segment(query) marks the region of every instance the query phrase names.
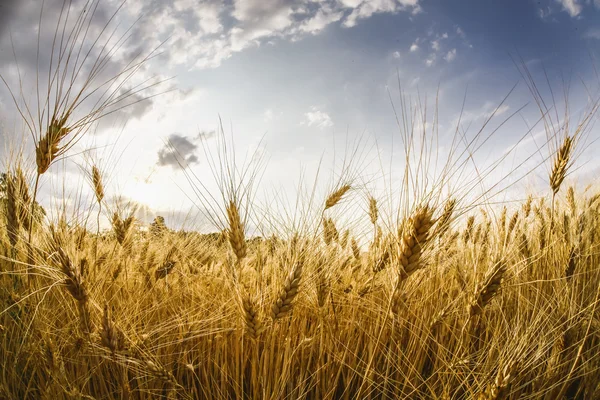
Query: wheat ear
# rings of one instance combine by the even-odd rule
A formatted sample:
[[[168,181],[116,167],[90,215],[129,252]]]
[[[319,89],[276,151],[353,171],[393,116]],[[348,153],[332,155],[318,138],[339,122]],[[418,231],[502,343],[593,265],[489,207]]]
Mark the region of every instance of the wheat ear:
[[[123,334],[114,323],[111,318],[111,314],[109,308],[107,304],[105,304],[102,322],[102,329],[100,333],[101,344],[110,350],[113,354],[125,348],[125,339]]]
[[[242,307],[243,319],[246,333],[253,339],[257,339],[264,329],[259,314],[259,310],[254,300],[247,296],[242,297],[241,305]]]
[[[556,195],[560,189],[560,187],[565,178],[567,170],[568,169],[572,152],[574,143],[574,138],[567,135],[562,144],[556,153],[554,159],[553,167],[550,176],[550,185],[554,195]]]
[[[293,268],[285,281],[284,285],[271,309],[271,316],[273,320],[277,320],[281,318],[291,311],[292,307],[292,303],[297,296],[301,279],[303,266],[301,262],[296,262]]]
[[[373,196],[369,197],[369,214],[370,220],[373,225],[377,225],[378,216],[378,212],[377,201]]]
[[[506,270],[506,264],[502,261],[497,261],[494,265],[488,272],[481,283],[477,287],[469,305],[469,316],[475,316],[481,314],[484,309],[500,290]]]
[[[403,268],[405,273],[409,276],[422,266],[420,263],[423,249],[429,238],[429,231],[433,223],[432,218],[433,211],[428,205],[418,208],[408,222],[407,229],[402,238],[401,242],[400,263]]]
[[[229,225],[228,235],[228,239],[232,249],[239,263],[246,256],[247,252],[247,246],[244,234],[244,226],[240,216],[239,209],[234,201],[230,201],[229,205],[227,208],[227,213]]]
[[[100,205],[104,197],[104,188],[101,174],[99,169],[94,165],[93,167],[92,165],[92,181],[94,189],[94,192],[96,199]]]
[[[326,199],[324,211],[334,206],[339,203],[339,202],[346,193],[351,189],[350,185],[347,184],[342,186],[338,189],[329,195],[330,196]]]

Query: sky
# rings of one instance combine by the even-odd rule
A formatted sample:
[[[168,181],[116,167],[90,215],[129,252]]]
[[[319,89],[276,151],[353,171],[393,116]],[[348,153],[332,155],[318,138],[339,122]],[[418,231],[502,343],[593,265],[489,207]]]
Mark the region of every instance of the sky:
[[[47,86],[53,45],[57,21],[65,21],[68,33],[85,7],[88,32],[76,38],[87,49],[98,37],[90,61],[105,41],[112,44],[123,37],[94,81],[96,85],[122,72],[136,55],[152,55],[119,90],[145,87],[114,107],[134,103],[101,119],[42,180],[40,199],[49,208],[67,200],[73,209],[91,195],[88,170],[93,162],[106,173],[108,192],[137,203],[148,221],[160,213],[173,225],[196,220],[188,210],[201,203],[193,188],[202,185],[214,193],[210,151],[226,140],[240,164],[261,158],[259,199],[265,208],[294,203],[294,192],[302,175],[311,178],[319,171],[325,191],[339,178],[348,149],[361,145],[353,167],[362,174],[351,174],[365,190],[376,191],[391,176],[403,176],[402,131],[395,116],[402,113],[402,95],[411,107],[405,109],[417,127],[437,136],[429,148],[437,154],[447,154],[457,130],[467,137],[483,132],[475,159],[483,166],[504,157],[505,164],[490,173],[491,182],[520,180],[515,166],[533,169],[548,155],[547,137],[539,112],[522,72],[526,67],[546,100],[555,94],[557,120],[563,119],[565,86],[570,89],[567,97],[572,121],[582,120],[589,103],[598,97],[599,79],[596,72],[600,47],[600,0],[456,0],[238,0],[216,1],[192,0],[110,0],[92,1],[34,0],[3,0],[0,4],[0,74],[7,83],[0,85],[0,138],[5,161],[10,150],[22,145],[26,154],[31,154],[32,138],[17,111],[9,87],[23,111],[25,103],[37,115],[36,93]],[[594,118],[579,151],[578,167],[570,178],[589,180],[599,168],[593,157],[597,132]],[[518,183],[529,187],[546,182],[547,167],[541,166]],[[93,64],[85,62],[74,86],[80,85]],[[470,165],[455,185],[478,171]],[[77,110],[85,116],[86,105]]]

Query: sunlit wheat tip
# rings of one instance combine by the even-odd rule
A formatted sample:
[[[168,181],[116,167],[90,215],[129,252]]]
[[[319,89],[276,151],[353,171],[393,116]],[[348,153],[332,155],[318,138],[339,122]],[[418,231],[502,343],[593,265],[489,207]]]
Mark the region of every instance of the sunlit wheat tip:
[[[98,203],[101,203],[104,197],[104,189],[102,181],[102,177],[100,172],[98,168],[94,165],[93,167],[92,165],[92,178],[94,189],[95,196]]]
[[[325,203],[325,210],[326,210],[334,206],[339,203],[339,202],[346,193],[350,190],[351,186],[347,184],[346,184],[330,194]]]
[[[550,176],[550,185],[554,194],[558,193],[561,185],[565,178],[567,170],[569,166],[574,140],[572,136],[566,136],[562,144],[555,155],[553,166]]]

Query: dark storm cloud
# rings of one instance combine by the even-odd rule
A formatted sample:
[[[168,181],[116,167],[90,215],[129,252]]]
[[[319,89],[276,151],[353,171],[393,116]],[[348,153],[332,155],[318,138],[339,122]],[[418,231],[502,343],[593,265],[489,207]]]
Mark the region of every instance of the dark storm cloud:
[[[166,144],[158,152],[158,157],[157,166],[169,166],[175,169],[184,169],[191,164],[196,164],[199,160],[196,154],[198,149],[198,145],[194,143],[193,139],[191,140],[187,137],[175,133],[170,135]]]
[[[5,32],[8,27],[9,22],[15,17],[18,8],[20,4],[20,0],[2,0],[0,3],[0,37],[1,39]]]

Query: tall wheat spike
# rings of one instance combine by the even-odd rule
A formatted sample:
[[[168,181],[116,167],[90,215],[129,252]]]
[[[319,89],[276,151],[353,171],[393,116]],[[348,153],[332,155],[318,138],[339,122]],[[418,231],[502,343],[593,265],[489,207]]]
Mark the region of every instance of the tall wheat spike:
[[[426,205],[417,209],[409,220],[407,228],[403,235],[401,240],[400,259],[400,263],[403,268],[405,273],[409,276],[422,266],[420,263],[423,249],[427,243],[429,238],[429,231],[433,223],[432,217],[433,209]]]
[[[296,262],[285,281],[284,285],[279,294],[271,309],[271,316],[273,320],[277,320],[283,317],[292,310],[292,303],[298,294],[302,273],[303,266],[302,262]]]
[[[499,369],[493,384],[489,385],[487,389],[479,395],[479,400],[502,400],[507,398],[510,392],[512,382],[516,376],[517,363],[513,361],[506,364],[504,368]]]
[[[371,222],[374,226],[377,224],[378,216],[378,212],[377,201],[373,196],[369,197],[369,217]]]
[[[476,289],[469,305],[469,316],[475,316],[481,314],[490,301],[496,296],[500,289],[503,281],[506,270],[506,263],[501,260],[496,262],[493,266],[487,273]]]
[[[94,189],[94,193],[97,201],[100,205],[104,197],[104,188],[102,180],[102,176],[99,169],[95,166],[96,165],[92,166],[92,181]]]
[[[261,334],[264,329],[259,315],[259,310],[254,301],[247,295],[242,297],[242,303],[241,301],[243,319],[246,331],[251,338],[256,339]]]
[[[441,216],[437,219],[435,231],[432,235],[434,237],[442,237],[448,229],[456,206],[456,199],[451,198],[445,203],[443,211]]]
[[[237,204],[232,199],[227,208],[227,213],[229,225],[228,234],[228,239],[232,249],[239,262],[246,257],[247,251],[247,246],[245,238],[243,222],[242,222]]]
[[[337,205],[342,198],[351,188],[351,186],[347,184],[345,184],[338,189],[331,193],[326,200],[324,210],[326,210]]]
[[[102,329],[100,333],[101,344],[110,350],[113,354],[124,349],[126,345],[124,336],[120,329],[115,325],[112,319],[108,304],[104,304],[104,309],[102,321]]]
[[[556,195],[560,189],[560,187],[565,178],[567,170],[568,169],[572,152],[574,143],[574,138],[567,135],[555,155],[553,166],[550,176],[550,185],[554,195]]]

